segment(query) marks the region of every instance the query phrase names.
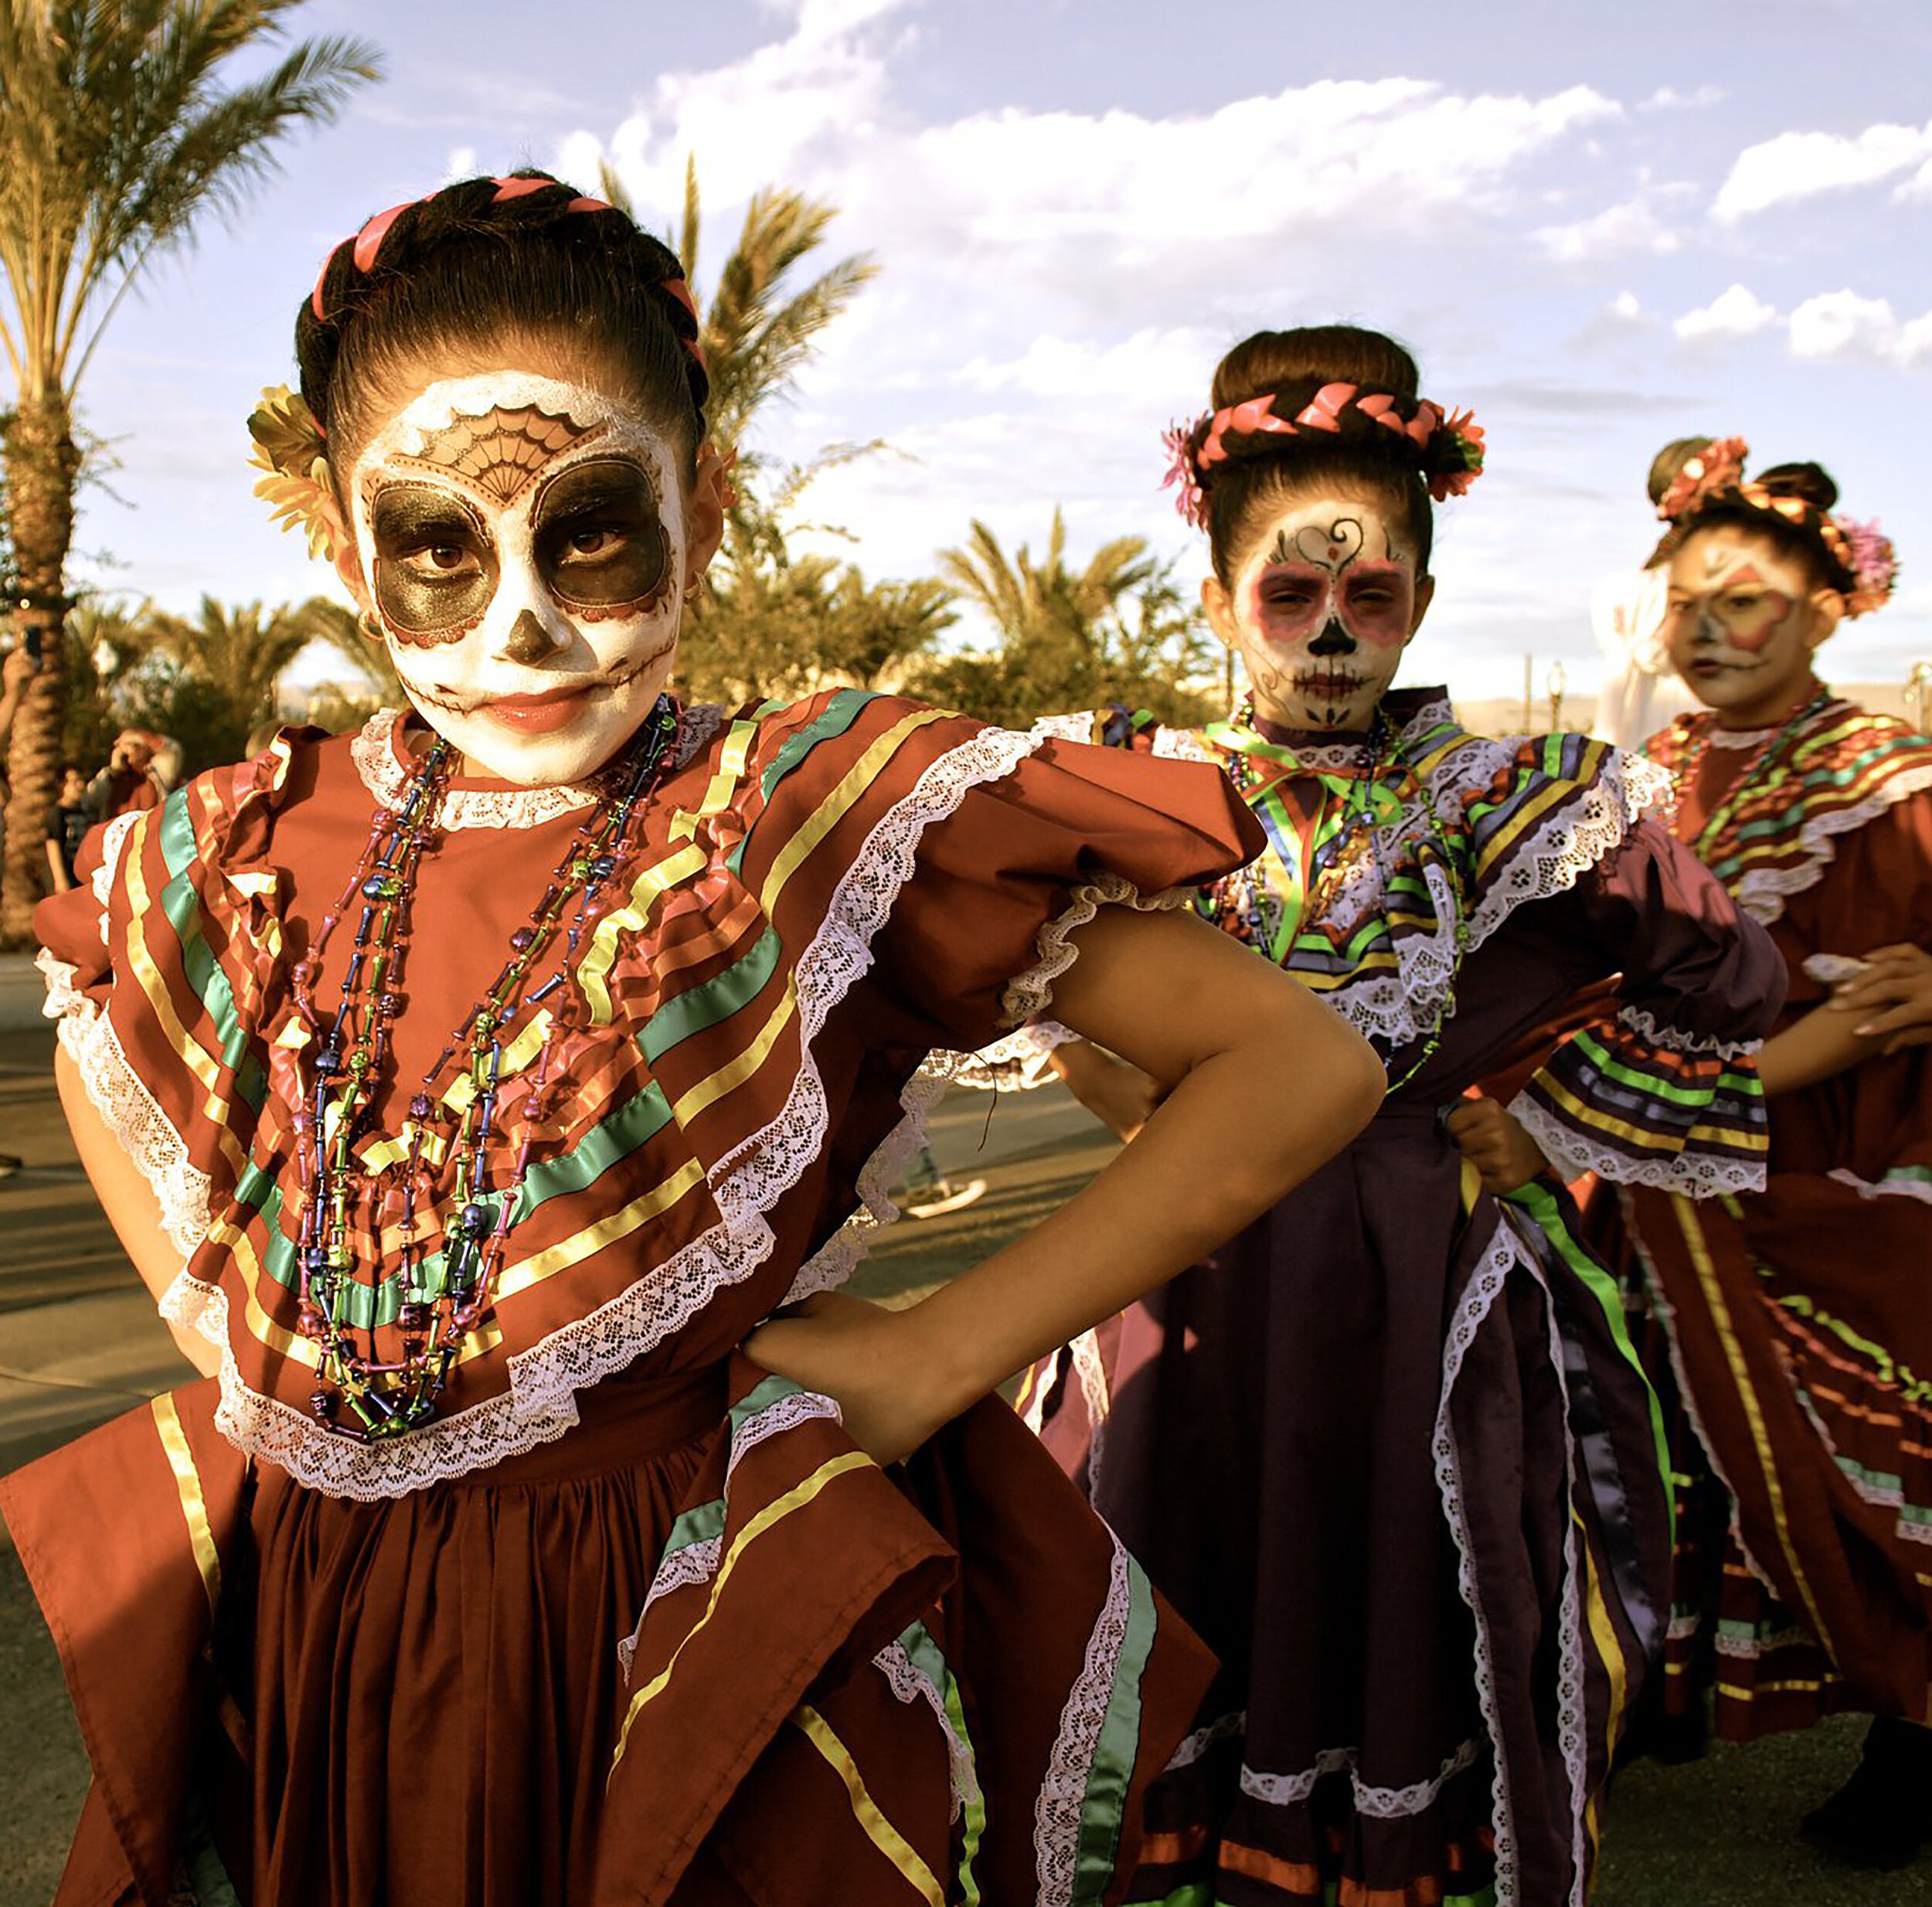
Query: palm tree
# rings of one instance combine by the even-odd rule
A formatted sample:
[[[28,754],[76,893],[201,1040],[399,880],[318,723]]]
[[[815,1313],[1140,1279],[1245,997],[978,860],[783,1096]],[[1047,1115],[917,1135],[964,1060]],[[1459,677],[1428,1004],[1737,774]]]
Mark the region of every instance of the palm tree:
[[[156,611],[151,617],[153,646],[212,693],[241,735],[275,715],[277,684],[282,672],[319,633],[309,604],[265,609],[260,601],[230,607],[205,593],[192,620]]]
[[[272,168],[275,147],[296,129],[332,120],[356,83],[376,77],[376,54],[362,43],[333,37],[299,42],[264,76],[223,89],[217,79],[226,61],[279,39],[294,0],[0,0],[0,341],[15,381],[15,404],[4,433],[5,501],[14,559],[13,624],[42,665],[14,726],[9,757],[12,792],[0,888],[0,942],[24,940],[39,881],[39,833],[56,794],[65,688],[61,630],[80,454],[73,435],[76,394],[89,362],[122,297],[156,253],[186,239],[204,212],[231,212]]]
[[[309,620],[312,634],[328,644],[369,682],[380,706],[403,708],[407,700],[386,645],[365,636],[356,611],[333,599],[318,597],[303,605],[302,613]]]
[[[699,301],[700,331],[711,386],[706,422],[710,435],[722,445],[739,447],[757,410],[787,392],[818,333],[838,316],[878,269],[869,253],[849,256],[798,289],[788,282],[796,267],[821,243],[836,208],[787,189],[767,187],[753,194],[736,240],[709,299]],[[699,185],[694,158],[687,160],[684,205],[674,246],[696,300],[701,217]],[[607,161],[600,166],[600,189],[605,199],[634,216],[628,192]]]
[[[1009,560],[993,532],[982,521],[972,521],[966,546],[941,551],[939,566],[944,580],[984,610],[1007,644],[1038,643],[1055,637],[1083,643],[1095,625],[1133,593],[1152,580],[1156,568],[1140,537],[1117,538],[1104,545],[1078,573],[1066,566],[1065,525],[1062,512],[1055,507],[1045,559],[1036,565],[1026,544]]]
[[[917,678],[918,692],[990,720],[1021,726],[1043,714],[1066,712],[1117,701],[1150,708],[1166,720],[1196,721],[1206,709],[1198,687],[1208,661],[1199,617],[1138,537],[1117,538],[1106,543],[1078,570],[1068,566],[1064,517],[1055,509],[1044,559],[1036,563],[1025,544],[1009,557],[988,525],[975,520],[965,545],[940,552],[939,570],[945,584],[983,612],[998,634],[996,650],[961,652],[930,663]]]

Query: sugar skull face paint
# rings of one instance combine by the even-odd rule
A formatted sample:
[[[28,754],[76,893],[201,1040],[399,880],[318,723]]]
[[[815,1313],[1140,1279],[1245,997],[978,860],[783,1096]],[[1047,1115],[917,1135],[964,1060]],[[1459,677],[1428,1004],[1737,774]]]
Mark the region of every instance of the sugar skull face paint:
[[[362,577],[406,693],[430,725],[488,772],[527,787],[579,780],[609,760],[636,730],[668,676],[677,637],[685,553],[683,498],[672,446],[641,418],[592,387],[508,371],[430,383],[376,430],[354,464],[349,493]]]
[[[1207,606],[1218,633],[1242,654],[1259,713],[1284,726],[1349,732],[1366,729],[1427,604],[1429,585],[1417,574],[1416,551],[1376,504],[1363,497],[1294,500],[1266,525],[1225,593],[1210,584]]]
[[[1696,532],[1675,553],[1671,563],[1663,635],[1674,666],[1699,699],[1733,726],[1750,726],[1775,720],[1804,696],[1816,644],[1836,625],[1833,593],[1818,589],[1801,561],[1784,552],[1770,539],[1729,525]]]

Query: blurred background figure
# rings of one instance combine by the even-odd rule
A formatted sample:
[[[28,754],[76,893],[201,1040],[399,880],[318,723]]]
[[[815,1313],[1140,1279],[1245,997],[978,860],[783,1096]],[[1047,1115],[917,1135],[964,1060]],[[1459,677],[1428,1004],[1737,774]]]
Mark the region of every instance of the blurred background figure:
[[[1592,627],[1605,659],[1593,733],[1618,746],[1636,750],[1663,726],[1697,705],[1673,671],[1662,641],[1662,628],[1668,586],[1665,572],[1646,568],[1632,581],[1618,580],[1599,587],[1592,603]],[[1708,436],[1691,436],[1672,441],[1658,453],[1651,466],[1647,488],[1651,505],[1658,508],[1689,460],[1711,445]]]
[[[183,761],[179,744],[151,731],[131,728],[122,730],[114,743],[108,764],[96,774],[87,790],[87,805],[94,821],[106,821],[124,813],[141,811],[158,805],[172,784],[166,777],[169,768],[178,777]]]
[[[75,865],[80,847],[94,820],[87,805],[87,780],[82,770],[73,762],[63,764],[60,790],[56,804],[48,817],[46,848],[53,892],[66,892],[78,883]]]

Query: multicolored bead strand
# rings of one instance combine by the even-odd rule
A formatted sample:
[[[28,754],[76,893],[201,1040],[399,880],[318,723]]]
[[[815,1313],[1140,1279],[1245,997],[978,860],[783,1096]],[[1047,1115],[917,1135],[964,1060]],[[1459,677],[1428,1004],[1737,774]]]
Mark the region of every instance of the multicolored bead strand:
[[[533,1067],[521,1137],[506,1174],[492,1174],[492,1154],[499,1149],[505,1028],[522,1012],[566,986],[583,934],[636,848],[629,835],[632,815],[673,750],[682,717],[675,702],[661,697],[627,758],[606,780],[615,791],[600,798],[578,829],[495,980],[457,1027],[410,1100],[401,1164],[368,1172],[356,1161],[389,1055],[417,870],[447,785],[450,748],[434,743],[394,811],[378,811],[355,876],[295,971],[294,1006],[307,1032],[310,1082],[297,1115],[301,1327],[319,1351],[320,1376],[311,1402],[316,1419],[338,1433],[361,1440],[400,1435],[432,1419],[464,1343],[484,1320],[494,1291],[539,1123],[549,1114],[548,1090],[556,1042],[582,1018],[575,994],[567,994],[552,1013]],[[312,993],[324,951],[359,892],[364,901],[338,1002],[325,1028]],[[433,1270],[423,1250],[423,1222],[434,1205],[438,1181],[448,1186],[441,1266]],[[380,1359],[374,1348],[384,1293],[393,1292],[400,1358]],[[382,1181],[400,1180],[396,1247],[386,1247]],[[351,1225],[352,1194],[366,1191],[376,1215],[368,1237],[357,1238]],[[556,967],[532,991],[531,977],[560,938]],[[367,1323],[349,1317],[351,1288],[369,1292]],[[455,1123],[447,1149],[432,1144],[430,1129],[451,1117]],[[354,1277],[359,1255],[369,1270],[366,1283]]]

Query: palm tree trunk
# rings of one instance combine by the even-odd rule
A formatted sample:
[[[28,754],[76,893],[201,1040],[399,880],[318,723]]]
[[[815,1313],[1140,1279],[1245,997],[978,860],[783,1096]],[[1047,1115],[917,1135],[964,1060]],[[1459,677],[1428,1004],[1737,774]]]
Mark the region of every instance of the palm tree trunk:
[[[31,941],[30,911],[43,889],[45,827],[56,800],[66,697],[62,634],[66,603],[63,576],[73,529],[73,495],[80,462],[65,393],[22,398],[0,444],[5,472],[5,495],[18,584],[12,623],[17,638],[39,653],[40,668],[29,685],[15,719],[7,759],[11,794],[5,815],[4,865],[0,865],[0,946],[18,947]]]

